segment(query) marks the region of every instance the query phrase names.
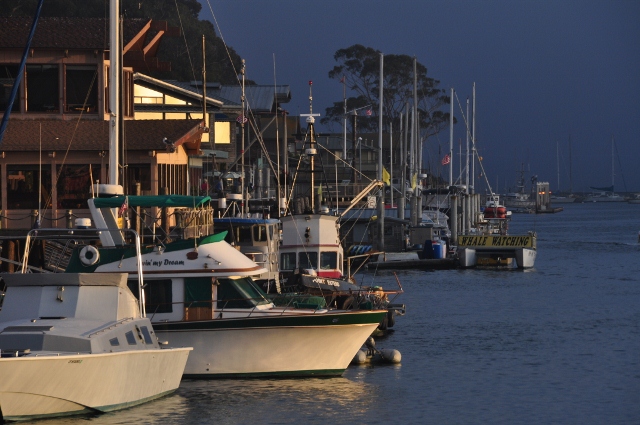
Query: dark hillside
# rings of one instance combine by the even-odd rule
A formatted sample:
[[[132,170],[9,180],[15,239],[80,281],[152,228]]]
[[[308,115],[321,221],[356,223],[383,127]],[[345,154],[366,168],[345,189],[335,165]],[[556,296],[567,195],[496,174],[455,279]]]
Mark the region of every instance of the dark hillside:
[[[178,11],[176,8],[176,0],[122,0],[121,12],[125,18],[149,18],[155,20],[167,21],[170,26],[183,29],[179,37],[164,37],[160,45],[158,56],[160,60],[171,62],[171,72],[148,73],[154,77],[164,79],[174,79],[183,81],[202,80],[202,35],[206,40],[207,80],[229,85],[238,83],[237,74],[240,70],[241,58],[231,47],[225,47],[222,41],[217,35],[211,22],[198,19],[201,7],[197,0],[177,0]],[[46,0],[43,5],[41,16],[52,17],[88,17],[109,18],[109,0]],[[1,0],[0,5],[0,16],[10,17],[23,16],[32,16],[37,6],[38,0]]]

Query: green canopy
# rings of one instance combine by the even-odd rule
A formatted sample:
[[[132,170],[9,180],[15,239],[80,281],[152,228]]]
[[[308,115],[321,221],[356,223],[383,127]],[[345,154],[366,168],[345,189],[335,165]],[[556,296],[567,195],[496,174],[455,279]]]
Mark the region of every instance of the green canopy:
[[[208,196],[167,195],[152,195],[148,196],[119,196],[107,198],[93,198],[94,204],[97,208],[116,208],[120,207],[126,202],[129,207],[191,207],[189,208],[201,207],[212,199]]]

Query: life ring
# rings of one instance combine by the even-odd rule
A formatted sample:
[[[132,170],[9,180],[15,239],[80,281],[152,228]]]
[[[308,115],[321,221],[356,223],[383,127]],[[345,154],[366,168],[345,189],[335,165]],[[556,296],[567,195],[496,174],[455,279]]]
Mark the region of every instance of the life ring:
[[[91,266],[96,264],[99,260],[99,252],[97,248],[91,245],[87,245],[81,249],[79,254],[80,260],[85,266]]]

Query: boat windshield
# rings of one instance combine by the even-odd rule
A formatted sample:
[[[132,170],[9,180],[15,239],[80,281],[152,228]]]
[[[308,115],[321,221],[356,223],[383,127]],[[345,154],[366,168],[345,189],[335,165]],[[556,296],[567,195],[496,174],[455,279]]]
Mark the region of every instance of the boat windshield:
[[[302,269],[317,269],[317,262],[318,256],[317,252],[299,252],[299,267]]]
[[[333,269],[337,269],[337,252],[321,252],[320,261],[320,269],[326,270]]]
[[[251,308],[262,305],[271,303],[266,298],[264,291],[260,288],[249,278],[240,278],[236,279],[224,278],[217,279],[218,286],[217,293],[217,308]]]

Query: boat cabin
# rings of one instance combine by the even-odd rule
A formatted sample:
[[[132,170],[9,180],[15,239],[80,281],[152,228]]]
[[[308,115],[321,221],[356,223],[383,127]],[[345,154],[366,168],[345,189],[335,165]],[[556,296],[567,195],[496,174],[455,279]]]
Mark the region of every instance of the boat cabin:
[[[282,244],[280,248],[280,271],[293,272],[300,270],[311,270],[318,276],[332,278],[339,278],[343,276],[343,261],[344,255],[342,246],[340,242],[338,217],[324,214],[308,214],[304,215],[294,215],[282,217]]]

